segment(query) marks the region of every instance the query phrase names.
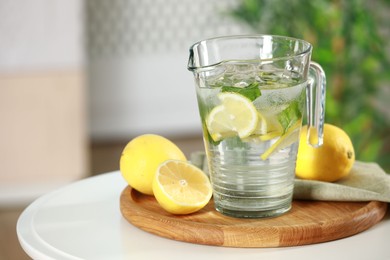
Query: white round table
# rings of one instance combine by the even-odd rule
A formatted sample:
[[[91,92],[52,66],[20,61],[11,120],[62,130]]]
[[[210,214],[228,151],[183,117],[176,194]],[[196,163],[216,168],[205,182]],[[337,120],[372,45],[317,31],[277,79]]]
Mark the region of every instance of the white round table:
[[[154,235],[141,230],[129,223],[121,214],[119,204],[119,198],[122,191],[127,185],[118,171],[81,180],[39,198],[26,208],[19,218],[17,225],[17,233],[21,246],[30,257],[41,260],[50,259],[60,260],[65,259],[107,259],[111,260],[120,259],[183,259],[187,260],[212,259],[234,260],[253,259],[287,259],[291,260],[314,259],[352,259],[356,260],[365,259],[386,260],[390,259],[390,209],[382,221],[371,228],[354,236],[334,241],[311,245],[280,248],[233,248],[199,245],[176,241]]]

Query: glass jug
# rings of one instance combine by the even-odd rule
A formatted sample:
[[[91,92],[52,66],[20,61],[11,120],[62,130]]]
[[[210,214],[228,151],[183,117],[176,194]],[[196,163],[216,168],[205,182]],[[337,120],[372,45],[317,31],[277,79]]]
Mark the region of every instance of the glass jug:
[[[194,74],[196,90],[210,177],[213,189],[213,196],[216,210],[227,216],[249,218],[271,217],[286,213],[291,207],[299,136],[306,104],[307,122],[309,129],[308,142],[314,146],[322,145],[325,104],[325,75],[320,65],[311,61],[312,45],[304,40],[281,36],[263,35],[245,35],[214,38],[201,41],[191,45],[188,68]]]

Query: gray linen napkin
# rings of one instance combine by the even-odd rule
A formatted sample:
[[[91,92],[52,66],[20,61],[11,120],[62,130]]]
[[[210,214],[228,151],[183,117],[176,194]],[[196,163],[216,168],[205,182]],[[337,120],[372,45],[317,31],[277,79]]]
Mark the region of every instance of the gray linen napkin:
[[[371,201],[373,200],[386,202],[390,203],[390,175],[388,174],[375,163],[366,163],[358,161],[355,161],[350,173],[347,177],[333,183],[327,182],[295,179],[294,188],[294,199],[312,200],[331,201]],[[208,168],[205,153],[202,151],[191,153],[190,160],[193,164],[201,169],[208,174]]]

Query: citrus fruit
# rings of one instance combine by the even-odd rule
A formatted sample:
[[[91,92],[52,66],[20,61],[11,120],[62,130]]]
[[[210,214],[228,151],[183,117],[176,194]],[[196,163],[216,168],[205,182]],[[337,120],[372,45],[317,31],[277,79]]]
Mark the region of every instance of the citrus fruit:
[[[237,135],[241,138],[246,138],[254,132],[258,125],[259,116],[255,107],[251,101],[243,95],[231,92],[223,92],[217,95],[221,102],[221,104],[213,108],[206,119],[207,128],[213,140],[218,141],[224,138]]]
[[[258,118],[258,122],[255,129],[253,130],[252,134],[255,135],[263,135],[267,134],[267,130],[268,126],[267,125],[267,121],[265,117],[258,111],[257,110]]]
[[[348,175],[352,167],[355,160],[355,155],[353,145],[349,137],[345,132],[345,131],[331,124],[325,124],[324,128],[323,145],[317,148],[315,148],[307,144],[307,126],[303,127],[301,132],[300,141],[297,159],[296,172],[296,176],[303,179],[317,180],[321,181],[332,182],[336,181]]]
[[[204,207],[209,201],[212,195],[212,189],[209,179],[203,171],[186,161],[174,160],[169,160],[164,162],[158,167],[153,184],[153,189],[154,195],[159,204],[167,211],[173,214],[189,214],[197,211]]]
[[[120,158],[120,171],[125,180],[127,181],[130,186],[142,193],[152,195],[153,193],[152,184],[158,165],[167,160],[171,159],[186,160],[186,158],[182,151],[173,143],[169,140],[159,135],[145,134],[132,139],[125,147]]]
[[[297,121],[293,126],[289,128],[285,134],[283,135],[271,146],[260,156],[262,160],[266,160],[271,155],[276,152],[289,146],[295,142],[299,141],[299,132],[301,124],[301,121]],[[277,137],[278,132],[275,132],[275,133]]]

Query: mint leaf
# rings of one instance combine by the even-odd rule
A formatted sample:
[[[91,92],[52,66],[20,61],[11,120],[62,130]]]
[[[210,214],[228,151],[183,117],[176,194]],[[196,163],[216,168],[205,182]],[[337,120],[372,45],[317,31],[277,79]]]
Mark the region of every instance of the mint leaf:
[[[300,108],[300,104],[297,100],[292,102],[291,102],[289,106],[284,110],[278,114],[278,120],[282,127],[283,127],[283,131],[284,133],[292,126],[302,117],[302,113]]]
[[[257,97],[261,96],[261,92],[258,86],[259,86],[259,83],[258,82],[254,82],[245,87],[224,86],[221,89],[222,92],[234,92],[242,95],[246,97],[252,101],[254,101]]]

